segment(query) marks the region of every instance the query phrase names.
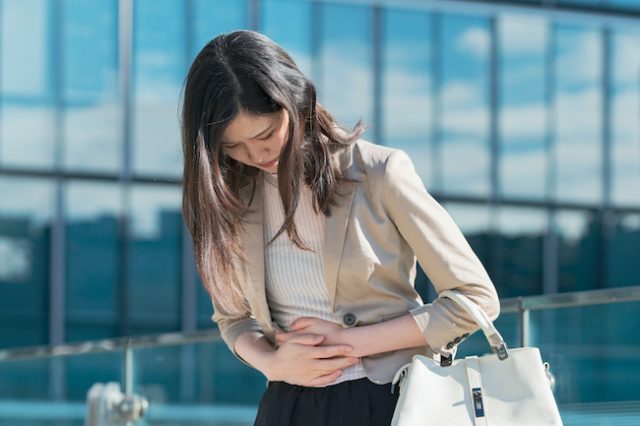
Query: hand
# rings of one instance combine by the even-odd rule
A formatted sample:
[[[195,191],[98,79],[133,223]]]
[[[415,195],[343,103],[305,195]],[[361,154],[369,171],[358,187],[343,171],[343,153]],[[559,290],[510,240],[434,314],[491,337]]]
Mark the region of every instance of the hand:
[[[276,343],[279,345],[293,338],[304,336],[323,336],[322,345],[331,345],[343,343],[345,341],[342,337],[344,328],[339,324],[313,317],[300,317],[293,322],[290,327],[291,331],[287,332],[280,331],[276,332]]]
[[[270,381],[283,381],[291,384],[312,387],[324,386],[334,381],[342,374],[342,370],[359,362],[359,358],[347,356],[352,349],[351,345],[337,345],[317,346],[325,339],[321,336],[302,333],[288,338],[273,352],[268,362],[268,371],[263,371]]]

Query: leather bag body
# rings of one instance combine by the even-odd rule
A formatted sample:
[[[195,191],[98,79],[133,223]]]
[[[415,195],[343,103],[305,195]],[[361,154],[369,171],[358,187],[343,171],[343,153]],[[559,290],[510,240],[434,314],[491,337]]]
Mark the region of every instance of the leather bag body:
[[[476,319],[495,353],[482,356],[473,356],[451,361],[450,365],[444,366],[430,358],[416,354],[411,362],[398,371],[393,383],[400,382],[400,395],[393,417],[392,426],[426,426],[445,425],[450,426],[541,425],[563,425],[551,388],[547,363],[543,362],[538,347],[528,347],[507,349],[501,336],[483,312],[466,297],[454,291],[445,291],[439,296],[450,298],[463,307]]]

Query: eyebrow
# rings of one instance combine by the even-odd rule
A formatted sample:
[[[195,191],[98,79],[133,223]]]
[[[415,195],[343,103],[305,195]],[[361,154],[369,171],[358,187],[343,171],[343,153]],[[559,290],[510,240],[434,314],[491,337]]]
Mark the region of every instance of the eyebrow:
[[[254,139],[264,134],[272,128],[273,126],[271,123],[268,127],[254,136],[253,136],[248,139]],[[236,142],[221,140],[221,143],[226,144],[231,144],[238,143]]]

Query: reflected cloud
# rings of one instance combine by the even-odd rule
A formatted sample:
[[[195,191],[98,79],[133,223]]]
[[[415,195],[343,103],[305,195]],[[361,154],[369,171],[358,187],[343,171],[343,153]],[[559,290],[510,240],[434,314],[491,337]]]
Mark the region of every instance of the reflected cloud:
[[[498,34],[500,42],[500,49],[503,54],[519,56],[532,55],[541,55],[544,51],[547,44],[549,33],[549,24],[547,19],[541,17],[511,14],[500,14],[498,22]]]
[[[77,169],[93,171],[107,171],[114,172],[120,169],[122,161],[121,143],[122,139],[120,108],[117,103],[106,103],[80,107],[70,107],[65,110],[65,166],[71,169]]]
[[[566,76],[566,80],[571,82],[572,85],[578,85],[584,83],[591,84],[599,79],[601,75],[602,53],[602,41],[599,32],[594,30],[578,30],[568,29],[560,27],[555,42],[558,50],[555,68],[556,72],[561,76]]]
[[[23,0],[19,1],[5,1],[1,2],[0,25],[0,89],[3,95],[11,95],[41,97],[46,95],[51,89],[49,85],[49,53],[48,48],[50,27],[48,18],[49,11],[48,2],[37,0]]]
[[[472,26],[460,34],[456,41],[456,47],[460,50],[481,58],[486,59],[490,50],[490,32],[485,28]]]
[[[4,104],[2,110],[0,133],[0,159],[5,165],[18,166],[51,167],[54,163],[55,157],[54,136],[55,132],[54,111],[53,107],[43,106],[17,106],[9,104]]]
[[[162,214],[168,212],[174,213],[180,216],[181,212],[181,188],[177,187],[160,187],[157,185],[136,185],[131,191],[131,232],[136,238],[157,239],[162,231]]]

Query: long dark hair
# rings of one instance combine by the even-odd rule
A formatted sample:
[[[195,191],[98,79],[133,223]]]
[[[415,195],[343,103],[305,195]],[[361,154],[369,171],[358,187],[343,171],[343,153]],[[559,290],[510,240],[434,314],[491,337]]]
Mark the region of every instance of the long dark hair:
[[[267,114],[286,109],[289,114],[288,138],[282,149],[278,169],[279,190],[285,213],[284,223],[274,238],[286,231],[291,241],[301,249],[308,249],[298,234],[293,219],[300,198],[300,183],[303,179],[314,195],[314,209],[328,216],[339,195],[340,184],[350,180],[331,159],[331,153],[356,141],[366,128],[360,119],[351,132],[345,131],[328,111],[317,102],[315,86],[303,74],[287,52],[265,35],[251,30],[240,30],[218,35],[200,51],[191,65],[184,87],[181,123],[184,160],[182,210],[185,221],[193,240],[196,265],[206,290],[216,302],[216,307],[231,315],[246,312],[246,302],[236,279],[234,261],[246,261],[238,238],[248,207],[239,196],[239,189],[246,185],[253,185],[251,191],[255,192],[259,169],[245,165],[225,155],[219,140],[231,120],[241,111],[251,114]]]

